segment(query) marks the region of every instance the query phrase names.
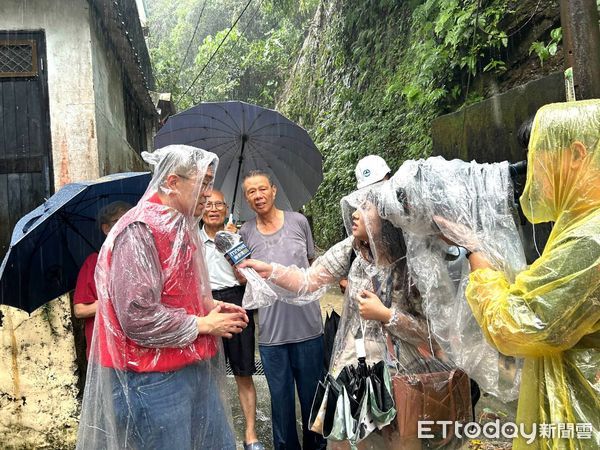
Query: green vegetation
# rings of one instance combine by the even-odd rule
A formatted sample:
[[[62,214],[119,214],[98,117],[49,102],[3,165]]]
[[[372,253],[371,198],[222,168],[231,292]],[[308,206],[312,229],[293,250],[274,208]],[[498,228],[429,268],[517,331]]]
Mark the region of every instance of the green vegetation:
[[[355,188],[354,167],[358,159],[369,153],[377,153],[385,158],[392,168],[397,168],[405,159],[425,157],[431,154],[430,124],[435,117],[482,97],[471,87],[474,75],[485,72],[501,73],[507,69],[502,54],[508,43],[508,37],[499,24],[513,13],[507,0],[478,1],[474,0],[435,0],[404,2],[388,0],[368,0],[358,10],[353,2],[339,0],[320,5],[320,21],[328,26],[316,28],[309,38],[300,62],[289,81],[280,106],[287,115],[307,127],[324,155],[324,181],[318,193],[305,210],[314,218],[314,233],[318,245],[328,246],[343,236],[338,199]]]
[[[156,0],[150,7],[150,52],[159,90],[173,93],[179,111],[204,101],[217,101],[237,99],[269,107],[274,107],[276,91],[286,78],[303,41],[309,21],[315,10],[317,0],[287,1],[274,0],[162,0]],[[231,28],[239,16],[239,22]]]
[[[307,129],[324,156],[324,180],[318,193],[305,209],[313,219],[313,229],[318,246],[327,247],[344,236],[338,200],[355,188],[354,168],[359,158],[370,153],[381,154],[396,169],[405,159],[425,157],[431,154],[430,126],[433,118],[482,99],[484,94],[473,81],[487,77],[496,78],[508,73],[512,63],[508,60],[512,34],[507,31],[528,26],[540,7],[554,10],[554,2],[495,0],[364,0],[358,2],[347,0],[254,0],[225,40],[229,29],[246,5],[248,0],[156,0],[151,9],[151,54],[160,90],[173,92],[179,111],[202,101],[237,99],[277,108]],[[550,53],[555,52],[560,39],[554,33],[549,44],[541,44]],[[200,20],[196,35],[193,31],[199,16]],[[183,58],[191,41],[189,55]]]
[[[531,45],[529,51],[530,54],[535,52],[538,57],[540,61],[541,65],[548,59],[552,56],[556,55],[559,45],[562,39],[562,29],[561,27],[553,29],[550,34],[550,40],[547,44],[541,41],[534,41]]]

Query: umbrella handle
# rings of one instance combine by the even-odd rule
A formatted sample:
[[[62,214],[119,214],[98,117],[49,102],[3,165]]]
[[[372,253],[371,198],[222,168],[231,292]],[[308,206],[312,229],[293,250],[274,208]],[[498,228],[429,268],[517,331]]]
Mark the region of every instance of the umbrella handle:
[[[233,212],[231,212],[229,216],[228,224],[229,223],[233,223]]]
[[[366,352],[364,340],[364,337],[362,338],[355,339],[355,350],[358,358],[366,358]]]

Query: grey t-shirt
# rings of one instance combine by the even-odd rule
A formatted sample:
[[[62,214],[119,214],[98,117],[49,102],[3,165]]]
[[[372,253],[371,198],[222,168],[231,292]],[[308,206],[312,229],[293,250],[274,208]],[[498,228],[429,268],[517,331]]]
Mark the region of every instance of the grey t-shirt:
[[[307,219],[300,213],[285,211],[283,226],[275,233],[266,235],[259,232],[256,225],[256,219],[252,219],[244,224],[239,232],[242,239],[250,249],[253,258],[267,262],[275,262],[285,266],[294,265],[301,268],[309,267],[308,259],[314,259],[315,254],[313,238]],[[323,332],[320,305],[317,301],[301,306],[292,305],[278,301],[274,305],[259,309],[259,345],[277,345],[301,342],[320,336]]]

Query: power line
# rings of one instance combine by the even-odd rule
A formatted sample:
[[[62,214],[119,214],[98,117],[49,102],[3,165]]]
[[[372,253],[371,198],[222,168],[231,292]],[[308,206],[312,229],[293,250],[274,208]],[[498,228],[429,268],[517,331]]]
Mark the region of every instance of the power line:
[[[175,79],[175,83],[178,83],[180,79],[182,69],[185,62],[189,53],[189,51],[193,42],[199,26],[207,1],[208,0],[204,0],[202,7],[195,25],[194,31],[192,36],[189,42],[186,50],[185,55],[181,62]]]
[[[537,12],[541,2],[541,0],[538,0],[538,1],[533,12],[529,18],[519,27],[516,30],[505,36],[503,36],[499,33],[492,33],[488,32],[479,26],[476,27],[482,32],[492,37],[509,38],[515,35],[521,31],[534,17]]]
[[[260,8],[263,2],[263,0],[260,0],[260,1],[252,15],[248,21],[248,22],[243,30],[242,29],[241,35],[245,35],[244,34],[249,27]]]
[[[240,14],[230,28],[227,33],[219,44],[217,48],[210,57],[209,59],[187,89],[181,95],[175,105],[179,104],[180,100],[187,94],[197,81],[200,77],[206,68],[210,63],[214,57],[218,52],[225,41],[233,29],[237,24],[237,23],[243,15],[249,6],[252,1],[253,0],[249,0],[248,2]]]
[[[240,36],[243,36],[249,27],[260,8],[264,0],[260,0],[260,1],[249,20],[244,29],[241,31]],[[209,83],[217,72],[220,67],[220,64],[211,74],[205,81],[205,86]],[[240,40],[239,40],[235,42],[235,46],[239,45]],[[202,95],[204,94],[204,90],[203,88]]]

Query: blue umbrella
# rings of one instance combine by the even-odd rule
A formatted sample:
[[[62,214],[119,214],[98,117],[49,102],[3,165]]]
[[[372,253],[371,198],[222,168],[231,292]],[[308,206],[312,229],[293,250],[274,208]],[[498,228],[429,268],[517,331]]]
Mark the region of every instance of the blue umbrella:
[[[79,269],[88,255],[99,251],[104,237],[96,223],[96,217],[99,210],[106,205],[115,201],[124,201],[134,205],[139,201],[148,186],[151,176],[150,172],[138,173],[132,172],[111,175],[92,181],[79,182],[65,185],[42,205],[38,207],[19,220],[14,229],[9,249],[0,267],[0,304],[17,307],[30,313],[43,304],[74,289]]]

